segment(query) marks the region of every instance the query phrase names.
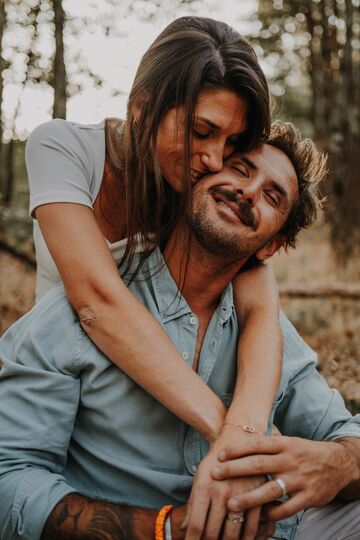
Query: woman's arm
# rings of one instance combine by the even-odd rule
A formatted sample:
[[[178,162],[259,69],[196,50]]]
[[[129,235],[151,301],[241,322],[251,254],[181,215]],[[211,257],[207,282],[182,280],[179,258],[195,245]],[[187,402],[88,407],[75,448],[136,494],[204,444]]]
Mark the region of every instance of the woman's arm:
[[[188,506],[188,523],[186,540],[199,540],[205,530],[207,534],[218,535],[224,522],[227,501],[236,490],[239,494],[249,491],[248,478],[238,476],[235,484],[212,479],[212,470],[220,464],[218,460],[219,453],[225,449],[241,442],[246,446],[252,444],[254,438],[260,435],[248,433],[236,425],[253,427],[257,432],[265,434],[272,405],[279,383],[281,370],[282,340],[279,323],[279,300],[276,282],[271,270],[266,264],[239,274],[233,282],[234,298],[240,330],[240,336],[238,344],[238,374],[232,403],[225,417],[225,422],[217,439],[198,468]],[[248,511],[241,532],[245,535],[257,530],[259,525],[260,509],[255,508]],[[258,476],[251,480],[254,488],[259,484]]]
[[[225,412],[222,402],[184,361],[160,325],[156,320],[128,289],[120,277],[117,267],[98,226],[92,210],[84,205],[68,203],[54,203],[41,205],[36,210],[36,216],[48,248],[56,264],[64,283],[68,299],[78,314],[83,328],[90,338],[100,349],[110,359],[147,391],[181,419],[203,434],[209,441],[214,440],[221,428]]]
[[[283,342],[279,322],[279,302],[278,289],[273,273],[268,265],[261,265],[238,275],[233,283],[235,304],[240,328],[240,338],[238,344],[238,373],[235,392],[232,403],[226,416],[226,422],[248,425],[265,434],[274,397],[278,388],[281,372],[282,346]]]

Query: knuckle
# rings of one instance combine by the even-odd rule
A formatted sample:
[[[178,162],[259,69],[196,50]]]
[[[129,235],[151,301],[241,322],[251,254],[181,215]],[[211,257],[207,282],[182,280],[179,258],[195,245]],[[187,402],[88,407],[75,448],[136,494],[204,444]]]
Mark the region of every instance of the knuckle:
[[[217,540],[218,536],[217,531],[213,530],[210,530],[206,532],[203,538],[205,539],[203,540]]]
[[[261,456],[256,456],[254,459],[254,467],[255,471],[260,472],[262,472],[264,465],[264,458]]]
[[[202,531],[202,529],[199,524],[195,522],[190,522],[187,528],[187,529],[191,535],[200,535]]]
[[[246,536],[251,537],[249,538],[255,537],[255,536],[257,532],[257,527],[253,525],[248,525],[246,529]]]
[[[274,498],[279,498],[279,485],[275,482],[271,482],[270,484],[269,482],[269,487],[270,495]]]

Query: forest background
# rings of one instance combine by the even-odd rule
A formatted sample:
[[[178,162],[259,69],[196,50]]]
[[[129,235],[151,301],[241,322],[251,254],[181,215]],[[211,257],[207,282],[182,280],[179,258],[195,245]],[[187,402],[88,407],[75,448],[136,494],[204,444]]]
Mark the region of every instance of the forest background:
[[[33,127],[54,117],[87,123],[99,122],[106,116],[124,117],[127,95],[140,57],[157,34],[175,17],[192,14],[211,17],[226,21],[246,36],[253,46],[269,81],[274,107],[274,117],[293,121],[304,135],[311,136],[329,156],[329,177],[324,188],[326,217],[319,226],[302,234],[297,249],[275,257],[272,263],[280,286],[282,308],[307,340],[319,352],[320,368],[331,385],[339,389],[353,411],[360,411],[360,182],[359,174],[360,135],[360,23],[359,0],[221,0],[93,0],[0,0],[0,11],[0,335],[34,304],[35,263],[31,221],[28,215],[28,189],[24,159],[25,142]]]

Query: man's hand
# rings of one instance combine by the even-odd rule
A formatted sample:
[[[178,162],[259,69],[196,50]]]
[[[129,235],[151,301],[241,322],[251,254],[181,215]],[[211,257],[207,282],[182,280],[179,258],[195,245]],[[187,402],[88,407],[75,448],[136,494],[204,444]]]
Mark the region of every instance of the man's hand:
[[[259,436],[241,432],[237,428],[225,425],[218,438],[200,464],[196,473],[192,490],[188,504],[186,540],[213,539],[221,538],[225,540],[239,539],[241,532],[241,538],[245,540],[251,540],[255,539],[260,517],[261,507],[253,508],[246,513],[244,524],[238,523],[233,523],[230,519],[226,519],[228,513],[227,504],[228,499],[236,495],[253,490],[263,484],[266,480],[265,476],[250,477],[249,475],[237,475],[237,477],[222,481],[215,480],[210,473],[214,467],[221,465],[217,457],[220,451],[242,440],[245,447],[249,444],[250,440]]]
[[[274,479],[281,478],[285,483],[289,501],[270,507],[266,514],[270,521],[275,521],[287,518],[304,509],[315,506],[321,506],[330,502],[346,486],[358,478],[358,467],[354,458],[346,447],[335,442],[316,442],[294,437],[282,437],[261,437],[252,441],[252,448],[246,448],[241,444],[236,444],[219,454],[219,458],[223,463],[213,470],[213,477],[219,480],[248,475],[256,475],[271,474]],[[272,502],[281,497],[281,489],[276,481],[272,480],[249,493],[237,495],[229,500],[227,506],[229,511],[241,511],[261,505]]]

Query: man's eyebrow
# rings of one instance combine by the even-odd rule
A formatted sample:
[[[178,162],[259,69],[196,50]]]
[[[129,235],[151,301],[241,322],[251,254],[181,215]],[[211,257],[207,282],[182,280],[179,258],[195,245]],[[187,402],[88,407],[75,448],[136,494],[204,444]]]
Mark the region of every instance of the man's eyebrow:
[[[286,203],[288,203],[289,197],[287,190],[278,182],[274,180],[271,180],[270,184],[275,190],[279,192],[284,199]]]
[[[239,155],[239,158],[247,164],[251,169],[256,170],[258,169],[256,165],[248,156],[244,155]]]

